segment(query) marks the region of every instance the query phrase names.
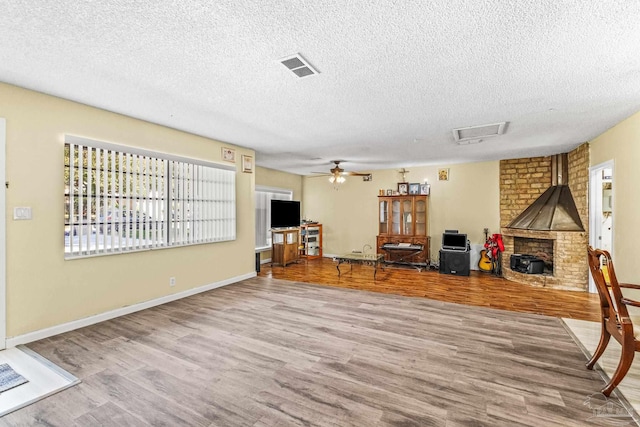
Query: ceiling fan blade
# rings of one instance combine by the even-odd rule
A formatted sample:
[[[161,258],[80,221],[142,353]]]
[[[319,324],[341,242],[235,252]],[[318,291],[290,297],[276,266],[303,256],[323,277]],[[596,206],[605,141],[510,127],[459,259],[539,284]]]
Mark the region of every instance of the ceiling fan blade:
[[[344,161],[341,160],[332,160],[335,166],[328,171],[330,172],[310,172],[316,176],[324,176],[333,177],[333,181],[340,177],[351,176],[371,177],[371,173],[365,173],[346,171],[340,167],[340,163]],[[344,182],[343,178],[340,182]]]

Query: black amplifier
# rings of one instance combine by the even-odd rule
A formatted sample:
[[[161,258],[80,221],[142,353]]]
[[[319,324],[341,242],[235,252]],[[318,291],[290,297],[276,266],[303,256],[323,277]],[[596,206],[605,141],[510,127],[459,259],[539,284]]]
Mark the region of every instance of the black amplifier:
[[[510,266],[511,270],[527,274],[539,274],[543,273],[544,267],[544,261],[532,255],[520,254],[513,254],[510,258]]]

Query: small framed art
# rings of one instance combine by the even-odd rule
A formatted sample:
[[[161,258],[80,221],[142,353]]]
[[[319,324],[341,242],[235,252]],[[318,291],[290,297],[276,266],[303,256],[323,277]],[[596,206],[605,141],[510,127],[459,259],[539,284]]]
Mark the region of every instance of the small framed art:
[[[420,192],[420,183],[410,183],[408,189],[408,194],[413,195],[418,195]]]
[[[441,181],[448,181],[449,179],[449,169],[447,168],[442,168],[438,169],[438,180]]]
[[[425,184],[420,184],[420,195],[429,195],[430,191],[430,184],[424,183]]]
[[[254,168],[253,159],[253,157],[251,156],[246,155],[242,155],[242,171],[246,173],[252,173]]]
[[[406,195],[408,192],[409,184],[405,182],[402,182],[397,184],[397,190],[400,195]]]
[[[225,161],[231,162],[235,163],[235,150],[230,148],[224,147],[222,149],[222,159]]]

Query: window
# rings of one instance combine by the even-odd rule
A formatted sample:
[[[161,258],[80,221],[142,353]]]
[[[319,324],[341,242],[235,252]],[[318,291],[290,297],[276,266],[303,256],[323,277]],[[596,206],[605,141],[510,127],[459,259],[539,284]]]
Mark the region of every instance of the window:
[[[270,226],[271,222],[270,209],[272,199],[283,200],[293,200],[293,192],[290,190],[265,187],[256,186],[255,194],[256,216],[256,248],[257,250],[269,248],[271,245],[271,239]]]
[[[235,168],[227,166],[90,140],[66,135],[64,152],[65,166],[65,258],[72,258],[222,241],[236,240]]]

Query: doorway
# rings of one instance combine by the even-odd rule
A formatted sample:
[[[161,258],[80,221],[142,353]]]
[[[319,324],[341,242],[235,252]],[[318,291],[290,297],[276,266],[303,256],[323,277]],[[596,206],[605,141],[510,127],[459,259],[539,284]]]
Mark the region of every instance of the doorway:
[[[613,258],[614,201],[614,187],[613,182],[614,168],[613,159],[590,168],[590,179],[589,184],[590,188],[589,205],[590,230],[589,243],[592,247],[603,249],[609,251]],[[596,292],[595,284],[589,275],[589,292],[594,293]]]

